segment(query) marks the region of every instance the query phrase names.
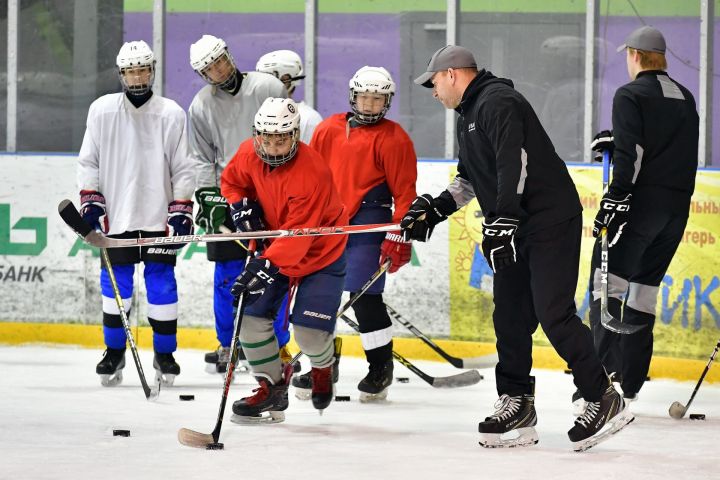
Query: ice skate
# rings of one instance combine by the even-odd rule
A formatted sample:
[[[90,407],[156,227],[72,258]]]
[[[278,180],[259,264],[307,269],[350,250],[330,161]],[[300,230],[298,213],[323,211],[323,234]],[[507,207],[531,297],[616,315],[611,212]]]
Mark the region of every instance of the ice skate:
[[[298,376],[294,376],[292,380],[292,385],[295,391],[295,397],[302,401],[310,400],[312,391],[312,387],[311,370],[306,373]],[[337,383],[339,378],[339,363],[341,355],[342,343],[342,338],[338,337],[334,340],[335,351],[334,355],[335,361],[332,372],[333,384]]]
[[[277,423],[281,422],[285,420],[285,416],[284,411],[289,407],[288,392],[288,383],[282,380],[278,385],[274,385],[270,379],[258,376],[256,378],[260,386],[253,390],[254,395],[246,397],[234,402],[232,407],[233,413],[230,421],[240,424],[254,424]]]
[[[606,440],[612,435],[618,432],[634,420],[634,416],[630,413],[624,400],[610,383],[599,402],[588,402],[585,412],[575,420],[575,424],[568,432],[568,436],[573,445],[573,450],[580,452],[588,449]]]
[[[480,435],[480,445],[486,448],[529,446],[537,444],[539,440],[535,427],[537,420],[536,412],[534,406],[534,396],[529,394],[514,396],[503,394],[494,405],[496,411],[479,424],[478,428]]]
[[[213,374],[219,373],[224,375],[227,370],[227,366],[230,358],[231,348],[219,345],[217,350],[205,354],[206,372]],[[249,365],[246,360],[243,352],[241,348],[239,348],[238,353],[239,355],[237,364],[234,373],[245,373],[249,372]]]
[[[172,353],[157,353],[156,351],[153,362],[153,366],[156,371],[155,382],[160,384],[164,387],[169,387],[173,386],[175,377],[180,374],[180,367],[175,360]]]
[[[584,399],[580,391],[578,389],[573,393],[572,398],[573,412],[573,416],[577,417],[582,415],[585,411],[587,403]]]
[[[113,349],[108,347],[105,351],[102,360],[96,365],[96,372],[100,377],[102,386],[109,387],[119,385],[123,379],[122,370],[125,366],[125,349]]]
[[[328,407],[334,398],[335,389],[333,379],[332,380],[334,370],[333,365],[323,368],[312,367],[311,376],[312,390],[311,397],[313,405],[319,412],[322,415],[324,409]]]
[[[370,364],[369,372],[365,378],[359,382],[358,387],[360,394],[359,401],[362,403],[380,402],[386,400],[389,386],[393,383],[393,360],[380,364]]]

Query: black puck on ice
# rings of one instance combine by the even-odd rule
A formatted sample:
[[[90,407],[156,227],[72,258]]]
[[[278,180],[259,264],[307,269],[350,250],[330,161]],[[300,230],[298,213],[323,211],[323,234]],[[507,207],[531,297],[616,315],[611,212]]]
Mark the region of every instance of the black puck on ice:
[[[113,429],[113,436],[117,436],[128,437],[130,436],[130,430],[120,429]]]
[[[350,396],[340,395],[336,395],[335,397],[335,401],[340,402],[349,402],[350,400]]]
[[[397,382],[402,383],[409,383],[409,378],[405,377],[398,377],[396,378]]]
[[[224,448],[224,444],[220,442],[214,442],[206,445],[206,450],[223,450]]]
[[[195,397],[194,395],[182,394],[178,396],[181,401],[191,401],[195,399]]]
[[[692,420],[705,420],[706,417],[705,414],[690,414],[689,417]]]

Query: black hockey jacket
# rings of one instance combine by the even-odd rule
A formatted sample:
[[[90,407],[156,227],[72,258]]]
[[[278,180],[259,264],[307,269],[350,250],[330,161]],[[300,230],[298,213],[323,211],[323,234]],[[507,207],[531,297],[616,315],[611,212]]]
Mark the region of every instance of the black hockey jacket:
[[[552,143],[528,101],[513,88],[512,81],[496,77],[483,69],[468,86],[458,108],[457,134],[459,145],[458,178],[447,188],[459,208],[471,200],[470,188],[478,200],[484,215],[488,217],[502,215],[520,218],[517,237],[563,222],[579,214],[582,210],[577,191],[564,163],[556,153]]]
[[[610,191],[617,194],[636,193],[637,189],[659,187],[685,194],[688,200],[693,193],[698,160],[699,121],[694,98],[686,88],[673,80],[663,71],[644,71],[639,73],[635,80],[619,88],[614,97],[612,114],[613,132],[615,147],[613,158],[614,166]]]

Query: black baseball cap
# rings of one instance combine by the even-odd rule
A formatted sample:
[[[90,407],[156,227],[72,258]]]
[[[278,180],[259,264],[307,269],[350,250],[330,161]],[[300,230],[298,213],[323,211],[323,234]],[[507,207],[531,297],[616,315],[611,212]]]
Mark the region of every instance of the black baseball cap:
[[[415,79],[413,83],[429,88],[433,87],[431,80],[434,74],[437,72],[446,70],[450,68],[477,68],[477,64],[471,51],[463,47],[454,45],[448,45],[436,51],[432,56],[428,64],[426,72]]]

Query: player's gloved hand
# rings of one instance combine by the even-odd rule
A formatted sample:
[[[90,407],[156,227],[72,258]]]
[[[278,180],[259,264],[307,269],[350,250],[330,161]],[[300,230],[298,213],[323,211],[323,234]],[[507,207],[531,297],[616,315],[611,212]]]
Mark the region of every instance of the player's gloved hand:
[[[168,215],[166,231],[169,236],[180,236],[192,234],[194,230],[192,212],[193,214],[193,202],[190,200],[173,200],[168,206]]]
[[[247,198],[243,198],[240,202],[233,203],[231,206],[231,215],[237,231],[242,232],[262,231],[266,229],[263,218],[263,212],[260,204],[256,201]]]
[[[224,197],[222,196],[218,187],[204,187],[197,190],[195,194],[198,206],[198,211],[195,220],[196,224],[208,234],[220,233],[220,227],[225,221],[228,205]]]
[[[602,153],[606,150],[608,150],[610,155],[610,160],[612,161],[615,146],[614,143],[614,137],[611,131],[607,130],[603,130],[595,135],[591,144],[591,148],[594,152],[598,152],[594,158],[597,161],[602,161]]]
[[[242,273],[236,280],[231,289],[231,294],[238,297],[244,292],[246,293],[245,300],[247,306],[261,297],[267,287],[273,284],[275,280],[275,276],[280,270],[268,260],[261,257],[255,257],[250,260]]]
[[[517,259],[514,241],[514,236],[517,230],[519,224],[519,220],[508,216],[496,216],[485,218],[482,224],[483,239],[482,240],[482,251],[490,266],[495,273],[514,264]]]
[[[405,215],[400,222],[403,240],[408,241],[412,240],[427,241],[430,237],[436,225],[441,222],[447,219],[447,215],[443,213],[438,209],[434,198],[429,194],[424,194],[419,196],[413,201]]]
[[[599,237],[603,228],[607,229],[608,243],[608,247],[612,247],[618,242],[629,217],[632,194],[614,194],[607,192],[600,201],[600,207],[594,221],[593,234],[595,238]]]
[[[391,262],[389,269],[389,273],[394,273],[411,260],[411,253],[412,249],[411,242],[404,240],[400,232],[388,232],[381,246],[380,266],[389,258]]]
[[[80,214],[83,220],[95,230],[99,230],[103,233],[107,233],[109,229],[108,219],[106,212],[106,201],[104,196],[99,192],[92,190],[80,190]]]

